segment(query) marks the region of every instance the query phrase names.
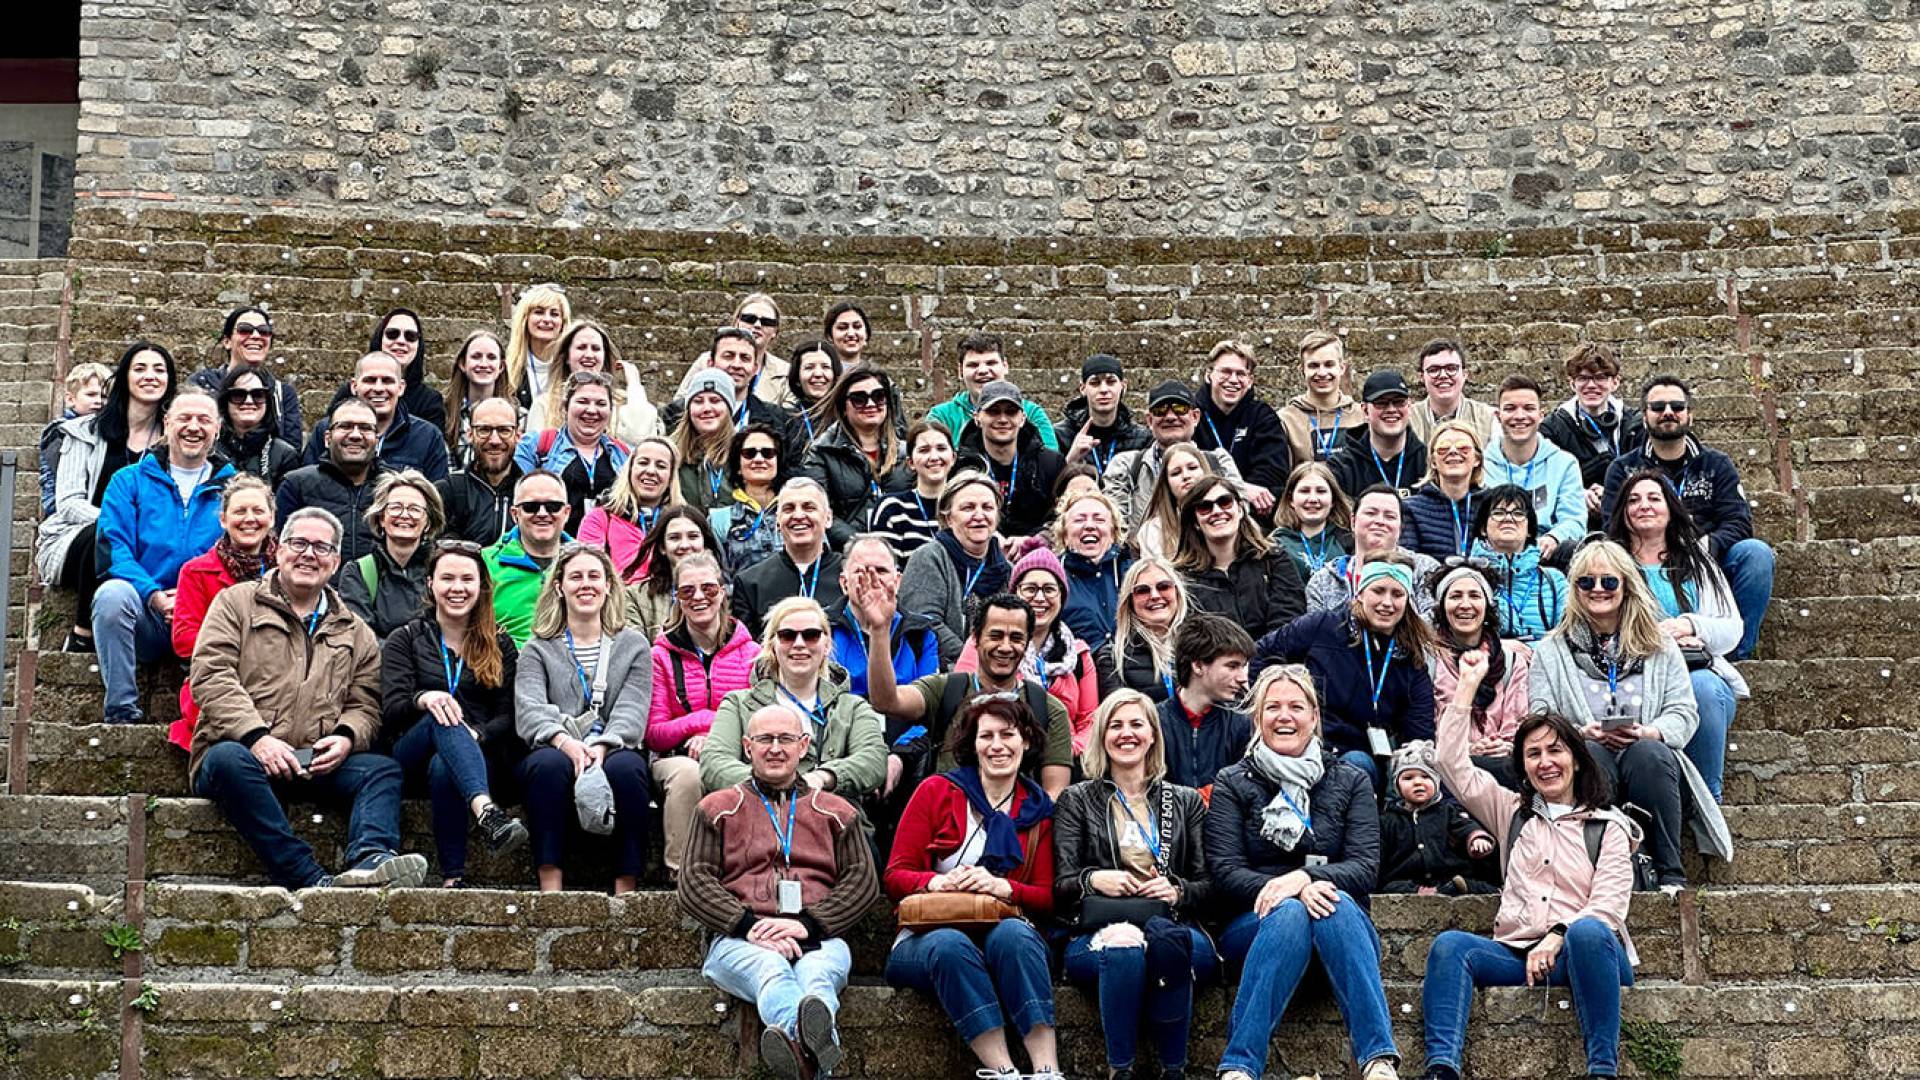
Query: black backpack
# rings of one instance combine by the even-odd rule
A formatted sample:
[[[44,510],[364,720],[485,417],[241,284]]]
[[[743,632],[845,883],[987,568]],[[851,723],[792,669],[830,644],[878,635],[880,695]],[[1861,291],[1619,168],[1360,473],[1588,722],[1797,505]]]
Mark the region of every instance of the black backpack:
[[[1532,808],[1524,803],[1516,808],[1510,820],[1506,845],[1501,862],[1503,880],[1507,877],[1514,849],[1522,827],[1528,819],[1536,816]],[[1597,867],[1600,857],[1608,822],[1603,819],[1590,819],[1584,823],[1583,837],[1590,865]],[[1650,857],[1641,852],[1633,852],[1630,857],[1633,867],[1633,890],[1647,891],[1655,887]]]

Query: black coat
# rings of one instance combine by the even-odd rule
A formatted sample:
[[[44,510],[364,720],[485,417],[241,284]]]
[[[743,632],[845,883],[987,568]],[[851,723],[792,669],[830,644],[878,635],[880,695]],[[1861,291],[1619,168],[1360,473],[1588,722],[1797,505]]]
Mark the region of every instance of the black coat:
[[[1391,458],[1382,458],[1376,463],[1368,427],[1362,425],[1346,429],[1341,438],[1341,444],[1327,462],[1342,490],[1353,502],[1368,488],[1385,483],[1391,484],[1397,479],[1397,488],[1404,499],[1414,488],[1425,482],[1428,468],[1428,457],[1426,445],[1409,430],[1401,454]]]
[[[867,457],[840,425],[835,424],[820,432],[799,464],[795,474],[818,480],[827,490],[835,521],[836,545],[840,546],[855,533],[866,531],[879,494],[906,490],[914,485],[914,477],[906,465],[904,448],[892,471],[876,477]]]
[[[294,511],[308,507],[316,507],[327,510],[340,520],[343,530],[340,558],[341,571],[335,574],[336,581],[353,560],[370,552],[377,542],[363,516],[373,501],[373,490],[386,470],[376,462],[362,483],[356,486],[329,460],[298,468],[286,475],[276,492],[277,522],[283,525]]]
[[[1119,452],[1145,449],[1154,443],[1151,432],[1133,419],[1127,406],[1122,402],[1116,409],[1115,421],[1112,425],[1088,429],[1098,442],[1093,455],[1087,462],[1103,472],[1108,461]],[[1056,434],[1064,453],[1090,418],[1090,409],[1083,395],[1068,402],[1055,425]]]
[[[507,475],[500,487],[493,487],[478,473],[467,470],[457,471],[435,485],[444,501],[447,518],[445,537],[492,546],[513,525],[510,513],[513,489],[523,471],[518,465],[510,463]]]
[[[1121,869],[1111,809],[1115,788],[1109,780],[1087,780],[1070,786],[1055,803],[1053,821],[1055,915],[1067,921],[1075,919],[1093,871]],[[1158,780],[1149,786],[1145,802],[1155,816],[1161,847],[1161,872],[1183,890],[1175,916],[1190,921],[1205,911],[1212,893],[1203,841],[1207,806],[1195,789]],[[1143,814],[1143,808],[1135,805],[1135,814]]]
[[[351,610],[369,625],[377,637],[382,640],[420,615],[427,589],[427,566],[432,554],[432,546],[424,543],[417,548],[410,563],[403,567],[394,562],[384,543],[377,543],[373,550],[340,570],[338,585],[342,599]],[[362,560],[371,559],[374,572],[374,588],[370,593],[362,567]]]
[[[1380,816],[1381,844],[1380,877],[1377,892],[1413,892],[1422,887],[1437,887],[1456,876],[1488,883],[1498,882],[1497,852],[1482,859],[1470,859],[1466,851],[1467,840],[1478,831],[1493,835],[1452,798],[1443,798],[1423,809],[1414,810],[1396,796],[1391,796]]]
[[[739,573],[735,578],[731,606],[732,614],[748,627],[756,641],[762,636],[763,617],[778,600],[805,594],[798,569],[784,547],[780,551]],[[823,550],[821,557],[808,574],[807,583],[814,586],[812,596],[825,609],[831,609],[845,599],[840,584],[842,557],[837,553]]]
[[[254,475],[276,488],[287,474],[301,465],[300,452],[296,446],[267,430],[263,426],[243,437],[235,437],[225,428],[216,443],[216,453],[235,468],[236,472]]]
[[[270,392],[274,392],[274,413],[278,436],[297,448],[305,437],[298,391],[295,378],[277,378],[263,366],[255,369]],[[187,380],[189,384],[217,396],[228,371],[226,364],[196,371]]]
[[[418,694],[448,688],[437,623],[421,616],[396,629],[383,643],[381,671],[382,719],[377,748],[386,753],[416,722],[432,722],[413,703]],[[490,763],[513,764],[526,753],[525,743],[516,735],[513,699],[517,651],[510,637],[503,632],[496,635],[504,664],[500,686],[481,687],[470,669],[461,674],[456,697],[468,726],[473,728]],[[493,775],[513,775],[510,770]]]
[[[1237,558],[1226,570],[1214,569],[1184,575],[1192,610],[1222,615],[1238,622],[1255,640],[1305,613],[1304,585],[1291,556],[1283,548],[1275,547],[1262,556]]]
[[[1195,431],[1194,441],[1202,450],[1225,449],[1233,459],[1244,481],[1266,488],[1278,498],[1293,467],[1292,449],[1276,412],[1273,407],[1249,393],[1229,413],[1219,410],[1210,393],[1203,387],[1200,394],[1201,417]]]
[[[1323,778],[1310,790],[1307,811],[1313,826],[1293,851],[1283,851],[1260,834],[1262,812],[1279,790],[1245,759],[1223,770],[1215,780],[1206,825],[1206,847],[1216,895],[1224,910],[1248,911],[1268,880],[1302,868],[1312,879],[1330,881],[1366,909],[1377,879],[1380,856],[1380,822],[1373,787],[1364,773],[1327,752]],[[1325,864],[1306,867],[1307,855],[1324,856]]]
[[[1000,534],[1012,538],[1030,536],[1041,532],[1051,519],[1053,508],[1052,492],[1059,474],[1065,467],[1065,459],[1060,453],[1046,449],[1036,429],[1029,424],[1020,429],[1013,468],[1018,474],[1009,477],[1007,467],[993,463],[986,453],[979,423],[969,423],[961,437],[955,469],[972,468],[985,473],[1002,486],[1004,497]]]
[[[1219,770],[1243,758],[1252,735],[1251,721],[1245,713],[1215,705],[1196,729],[1189,720],[1184,705],[1177,697],[1170,697],[1158,706],[1166,759],[1167,777],[1172,783],[1203,789],[1215,782]]]
[[[1157,703],[1166,701],[1170,695],[1168,685],[1154,669],[1152,655],[1146,645],[1139,640],[1125,641],[1117,636],[1110,644],[1112,652],[1112,668],[1120,686],[1140,691]]]
[[[1544,419],[1539,434],[1573,455],[1580,464],[1583,486],[1590,487],[1604,484],[1608,469],[1620,452],[1644,444],[1645,436],[1642,410],[1623,404],[1621,409],[1596,419],[1575,414],[1580,410],[1577,402],[1568,402],[1557,408]]]
[[[442,429],[408,413],[403,405],[396,413],[393,423],[378,444],[377,457],[384,466],[397,470],[411,468],[421,471],[431,483],[445,479],[449,473],[449,454]],[[326,457],[325,439],[331,420],[321,420],[307,441],[304,459],[309,465],[317,463]]]

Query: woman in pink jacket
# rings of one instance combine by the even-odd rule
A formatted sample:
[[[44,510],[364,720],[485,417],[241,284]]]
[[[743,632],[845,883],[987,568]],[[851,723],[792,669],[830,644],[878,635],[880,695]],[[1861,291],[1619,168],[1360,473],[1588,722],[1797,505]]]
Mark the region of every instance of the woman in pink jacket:
[[[653,692],[644,744],[653,755],[652,776],[660,792],[667,867],[677,874],[691,821],[703,792],[698,763],[717,709],[727,693],[747,687],[752,682],[751,669],[761,650],[744,625],[731,617],[728,581],[715,556],[700,551],[682,558],[675,567],[675,614],[652,647]]]
[[[672,443],[658,436],[640,439],[634,446],[626,466],[618,476],[602,504],[588,509],[577,527],[575,538],[585,545],[606,549],[625,583],[632,585],[643,577],[646,569],[640,548],[663,508],[682,502],[677,480],[678,460]]]
[[[1471,651],[1486,656],[1488,668],[1479,688],[1470,695],[1471,736],[1468,747],[1474,765],[1489,772],[1503,786],[1519,791],[1519,777],[1509,765],[1515,730],[1529,710],[1530,673],[1534,654],[1526,642],[1505,636],[1491,580],[1479,566],[1450,558],[1428,583],[1436,605],[1434,644],[1428,655],[1428,670],[1434,686],[1437,717],[1457,695],[1459,659]]]
[[[1631,986],[1637,957],[1625,926],[1634,883],[1633,854],[1639,829],[1621,813],[1607,808],[1609,788],[1578,730],[1564,717],[1544,711],[1528,715],[1515,730],[1510,760],[1523,779],[1521,793],[1508,790],[1470,762],[1471,703],[1486,674],[1487,655],[1469,651],[1460,657],[1458,690],[1438,721],[1435,764],[1441,778],[1469,811],[1496,833],[1507,872],[1492,939],[1453,929],[1438,935],[1428,955],[1423,991],[1427,1080],[1460,1080],[1466,1031],[1474,988],[1484,986],[1569,986],[1585,1042],[1586,1074],[1591,1078],[1618,1074],[1621,987]]]

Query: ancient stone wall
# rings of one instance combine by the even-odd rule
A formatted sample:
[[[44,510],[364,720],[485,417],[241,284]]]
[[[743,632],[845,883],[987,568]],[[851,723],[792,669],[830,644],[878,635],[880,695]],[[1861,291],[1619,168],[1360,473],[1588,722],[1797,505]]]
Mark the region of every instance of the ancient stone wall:
[[[509,4],[419,0],[131,0],[84,7],[78,189],[82,201],[157,197],[195,205],[290,206],[460,220],[505,216],[541,223],[929,235],[1249,235],[1297,232],[1761,216],[1798,210],[1911,206],[1920,194],[1920,11],[1912,0],[1706,5],[1687,0],[1532,3],[1521,0],[999,0],[541,0]]]

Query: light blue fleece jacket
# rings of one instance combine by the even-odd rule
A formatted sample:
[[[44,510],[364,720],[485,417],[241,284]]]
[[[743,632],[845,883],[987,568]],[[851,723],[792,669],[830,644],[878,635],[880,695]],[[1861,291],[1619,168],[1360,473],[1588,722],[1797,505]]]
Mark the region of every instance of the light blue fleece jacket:
[[[1576,543],[1587,533],[1587,514],[1580,467],[1576,457],[1543,438],[1539,438],[1532,459],[1524,465],[1514,465],[1504,457],[1504,440],[1497,438],[1485,449],[1484,478],[1487,487],[1509,484],[1525,488],[1531,493],[1541,535],[1552,534],[1563,548]]]

